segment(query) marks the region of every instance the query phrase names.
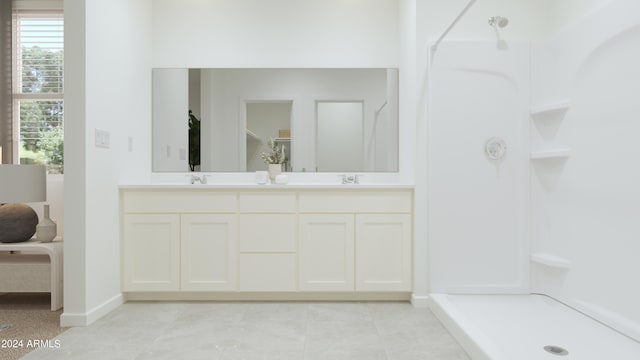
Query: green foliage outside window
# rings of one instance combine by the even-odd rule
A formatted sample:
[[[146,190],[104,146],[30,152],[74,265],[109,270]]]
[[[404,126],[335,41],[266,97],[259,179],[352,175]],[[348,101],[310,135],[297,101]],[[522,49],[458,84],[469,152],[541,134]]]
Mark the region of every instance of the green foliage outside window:
[[[20,162],[24,163],[47,164],[50,173],[63,173],[63,126],[64,108],[62,100],[20,100],[19,104],[20,120],[20,141],[21,145]],[[54,51],[33,46],[29,48],[22,48],[22,57],[21,90],[23,94],[53,94],[57,95],[63,93],[63,50]]]

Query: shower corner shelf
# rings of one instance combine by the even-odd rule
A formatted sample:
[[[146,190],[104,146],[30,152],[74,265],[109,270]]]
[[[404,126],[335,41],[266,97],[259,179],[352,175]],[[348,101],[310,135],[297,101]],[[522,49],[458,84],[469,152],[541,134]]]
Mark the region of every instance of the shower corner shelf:
[[[562,101],[548,104],[536,107],[532,107],[530,111],[530,115],[536,117],[558,113],[566,112],[570,108],[570,103],[567,99],[567,101]]]
[[[569,269],[571,266],[571,262],[567,259],[554,255],[546,253],[531,253],[531,260],[532,262],[551,267],[559,268],[564,269]]]
[[[539,151],[535,151],[531,152],[530,157],[533,160],[551,159],[555,159],[568,158],[571,154],[571,149],[567,148],[560,148],[556,149]]]

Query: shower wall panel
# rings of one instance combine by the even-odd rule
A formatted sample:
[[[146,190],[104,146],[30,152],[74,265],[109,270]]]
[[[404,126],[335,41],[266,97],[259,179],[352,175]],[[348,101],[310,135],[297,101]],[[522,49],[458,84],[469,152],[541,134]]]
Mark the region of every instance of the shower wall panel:
[[[640,88],[640,2],[633,0],[617,0],[566,28],[549,41],[534,48],[534,60],[540,64],[533,75],[534,105],[566,101],[569,105],[565,115],[557,118],[533,119],[532,138],[545,136],[540,128],[557,128],[557,134],[572,152],[563,162],[534,163],[532,167],[532,251],[537,254],[548,254],[565,260],[564,268],[535,263],[532,268],[532,290],[550,295],[582,311],[640,341],[640,289],[637,285],[640,268],[640,227],[637,222],[640,211],[640,169],[638,165],[640,157],[640,104],[638,97]]]
[[[528,43],[485,41],[444,41],[431,58],[429,96],[428,173],[429,185],[429,210],[428,221],[431,292],[460,293],[529,293],[529,218],[528,111],[530,96],[530,47]],[[490,160],[485,151],[485,142],[492,137],[499,137],[507,144],[504,159]]]

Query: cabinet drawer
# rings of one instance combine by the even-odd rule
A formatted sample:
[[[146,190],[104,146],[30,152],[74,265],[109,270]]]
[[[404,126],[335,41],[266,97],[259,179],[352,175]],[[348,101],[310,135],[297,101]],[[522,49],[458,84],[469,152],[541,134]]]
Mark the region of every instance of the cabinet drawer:
[[[240,254],[239,261],[239,291],[296,291],[296,254]]]
[[[296,192],[282,192],[262,191],[260,192],[241,192],[239,196],[239,211],[247,213],[291,213],[296,212]]]
[[[200,190],[198,191],[128,191],[123,193],[123,208],[125,213],[229,213],[237,211],[237,196],[235,192],[224,192]]]
[[[387,191],[353,191],[349,192],[327,191],[318,191],[316,192],[301,192],[299,196],[299,211],[302,213],[408,213],[412,211],[412,197],[411,192]]]
[[[240,252],[296,252],[296,214],[240,214],[239,239]]]

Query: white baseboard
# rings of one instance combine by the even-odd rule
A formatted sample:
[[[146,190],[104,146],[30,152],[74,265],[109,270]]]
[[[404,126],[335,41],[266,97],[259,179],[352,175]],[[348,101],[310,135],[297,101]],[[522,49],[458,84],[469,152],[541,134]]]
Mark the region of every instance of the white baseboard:
[[[60,318],[60,327],[76,327],[87,326],[109,313],[124,303],[124,298],[122,294],[119,294],[84,313],[70,313],[64,310]]]
[[[124,300],[127,301],[410,301],[410,293],[404,292],[201,292],[179,291],[177,292],[132,292],[124,293]]]
[[[414,307],[421,308],[428,307],[429,305],[429,296],[412,294],[411,297],[411,303]]]

